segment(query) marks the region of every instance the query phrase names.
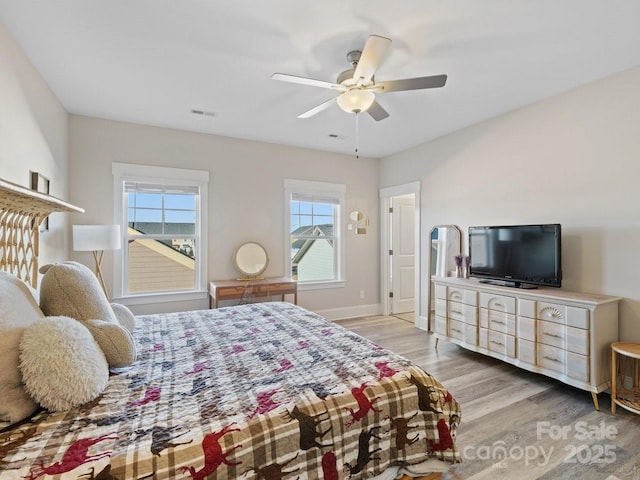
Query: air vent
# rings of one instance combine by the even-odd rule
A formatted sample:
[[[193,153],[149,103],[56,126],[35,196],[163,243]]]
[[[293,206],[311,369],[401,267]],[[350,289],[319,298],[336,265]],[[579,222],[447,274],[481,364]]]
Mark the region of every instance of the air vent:
[[[198,115],[208,116],[212,117],[216,116],[216,113],[214,112],[207,111],[195,109],[193,109],[192,108],[191,113]]]

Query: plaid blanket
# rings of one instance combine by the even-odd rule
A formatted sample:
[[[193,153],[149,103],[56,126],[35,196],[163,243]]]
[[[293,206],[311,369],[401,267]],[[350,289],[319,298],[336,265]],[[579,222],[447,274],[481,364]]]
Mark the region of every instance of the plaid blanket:
[[[2,479],[140,479],[144,478],[245,479],[357,479],[371,477],[394,465],[411,465],[434,457],[451,463],[460,461],[453,439],[460,416],[459,404],[438,381],[407,360],[315,314],[289,303],[275,302],[190,312],[141,316],[134,334],[140,358],[131,368],[112,376],[106,389],[98,399],[73,411],[51,414],[42,412],[15,429],[0,434],[0,470]]]

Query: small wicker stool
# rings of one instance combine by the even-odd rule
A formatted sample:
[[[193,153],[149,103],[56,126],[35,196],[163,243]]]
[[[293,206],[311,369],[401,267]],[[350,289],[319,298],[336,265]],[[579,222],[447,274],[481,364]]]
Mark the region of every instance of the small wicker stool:
[[[616,413],[616,406],[618,405],[634,413],[640,414],[640,344],[623,342],[616,342],[611,345],[611,409],[612,413]]]

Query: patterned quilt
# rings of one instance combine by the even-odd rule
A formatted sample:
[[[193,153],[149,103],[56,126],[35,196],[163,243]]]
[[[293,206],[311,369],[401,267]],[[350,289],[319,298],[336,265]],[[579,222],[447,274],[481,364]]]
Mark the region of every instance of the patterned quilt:
[[[361,479],[376,475],[393,465],[411,465],[432,457],[452,463],[460,460],[453,440],[460,415],[459,404],[438,381],[407,360],[315,314],[289,303],[274,302],[191,312],[141,316],[134,334],[139,354],[138,361],[128,369],[111,376],[107,389],[97,400],[69,412],[51,414],[42,412],[13,430],[0,433],[0,479],[141,479],[145,478],[224,479]]]

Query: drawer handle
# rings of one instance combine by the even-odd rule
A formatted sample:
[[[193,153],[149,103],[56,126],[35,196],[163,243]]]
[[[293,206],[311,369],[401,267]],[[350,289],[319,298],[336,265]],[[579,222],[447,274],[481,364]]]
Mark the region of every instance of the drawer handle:
[[[558,339],[564,338],[560,335],[544,332],[543,333],[544,335],[555,338],[560,338]]]
[[[490,343],[501,346],[504,346],[504,343],[493,340],[490,340]]]
[[[451,328],[451,332],[452,331],[459,333],[462,333],[462,331],[456,328]]]
[[[544,358],[551,361],[558,363],[562,363],[561,360],[560,360],[556,358],[547,356],[543,356],[543,358]]]
[[[500,303],[494,303],[494,305],[495,307],[504,308],[504,304]]]
[[[451,312],[449,313],[456,314],[462,315],[463,313],[460,311],[456,310],[451,310]]]
[[[491,322],[496,324],[505,325],[506,325],[506,322],[499,320],[493,320],[492,318]]]

